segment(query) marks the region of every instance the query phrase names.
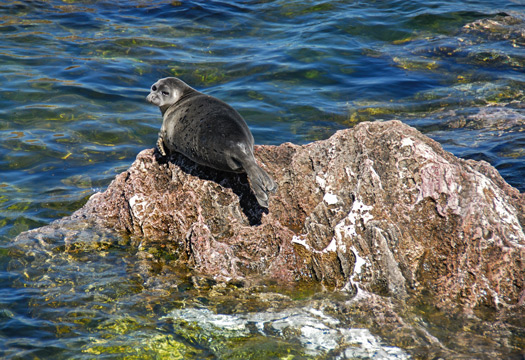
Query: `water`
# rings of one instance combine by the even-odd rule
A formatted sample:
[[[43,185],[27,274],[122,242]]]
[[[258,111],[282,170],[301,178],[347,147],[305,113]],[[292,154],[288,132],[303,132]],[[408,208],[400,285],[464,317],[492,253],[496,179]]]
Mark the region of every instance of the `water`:
[[[196,285],[184,270],[170,269],[181,278],[165,280],[158,274],[143,273],[141,262],[168,264],[167,255],[134,247],[125,239],[110,239],[104,249],[87,247],[66,255],[59,253],[64,244],[56,244],[56,252],[30,258],[12,251],[9,244],[18,233],[49,223],[78,209],[94,191],[103,190],[116,174],[127,168],[140,150],[154,146],[161,119],[158,109],[144,102],[150,86],[159,78],[176,75],[194,87],[230,103],[245,117],[258,144],[304,143],[328,137],[336,131],[366,120],[400,119],[424,132],[458,156],[491,162],[511,185],[525,191],[525,112],[523,103],[525,86],[525,3],[521,0],[450,1],[233,1],[0,1],[0,348],[10,357],[67,358],[119,352],[131,344],[148,344],[127,358],[143,358],[166,351],[196,358],[229,356],[204,342],[173,331],[172,325],[157,319],[194,303],[221,312],[228,296],[215,298],[208,293],[213,286]],[[258,338],[245,345],[257,349],[289,347],[297,359],[307,355],[295,341],[279,343]],[[460,354],[473,350],[482,355],[486,349],[471,350],[467,336],[464,345],[456,345]],[[184,350],[164,347],[183,336]],[[265,307],[242,302],[238,307],[260,311]],[[519,336],[511,337],[510,344],[523,344],[523,330]]]

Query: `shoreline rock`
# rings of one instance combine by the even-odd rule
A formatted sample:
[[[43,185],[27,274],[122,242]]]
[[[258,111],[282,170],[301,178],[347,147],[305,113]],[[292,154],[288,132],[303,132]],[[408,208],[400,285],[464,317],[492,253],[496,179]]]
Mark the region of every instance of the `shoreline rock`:
[[[125,232],[145,243],[161,243],[164,249],[176,255],[176,262],[188,266],[203,275],[226,281],[258,282],[262,279],[287,283],[302,281],[320,282],[328,288],[400,298],[426,296],[430,295],[438,308],[461,308],[469,312],[476,306],[503,307],[525,305],[525,196],[505,182],[496,170],[486,162],[460,159],[442,149],[441,145],[412,128],[398,121],[360,123],[354,128],[339,131],[329,139],[300,146],[287,143],[277,146],[256,146],[255,153],[257,161],[275,180],[279,187],[267,210],[258,206],[245,175],[223,173],[199,166],[181,156],[172,156],[167,162],[151,149],[141,151],[129,169],[116,177],[104,193],[95,193],[83,207],[67,219],[58,221],[92,222],[102,227]],[[34,236],[38,229],[19,235],[20,239]]]

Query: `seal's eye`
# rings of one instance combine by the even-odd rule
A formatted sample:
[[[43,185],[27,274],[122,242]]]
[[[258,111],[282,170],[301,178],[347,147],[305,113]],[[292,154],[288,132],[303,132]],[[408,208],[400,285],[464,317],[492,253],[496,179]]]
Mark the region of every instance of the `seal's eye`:
[[[153,90],[151,91],[157,91],[157,88],[154,84],[151,89]]]
[[[160,92],[163,94],[161,95],[168,96],[169,94],[169,92],[165,91]]]

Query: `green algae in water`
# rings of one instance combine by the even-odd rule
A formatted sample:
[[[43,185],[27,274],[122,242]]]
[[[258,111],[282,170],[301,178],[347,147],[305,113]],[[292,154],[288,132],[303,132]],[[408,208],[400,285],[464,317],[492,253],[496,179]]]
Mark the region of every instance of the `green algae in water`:
[[[229,359],[233,360],[250,359],[256,360],[261,359],[281,359],[285,360],[300,359],[321,359],[323,356],[309,356],[305,354],[301,347],[296,344],[261,336],[255,336],[257,337],[244,338],[240,338],[225,344],[225,346],[216,350],[216,354],[222,359]]]
[[[92,187],[92,182],[91,178],[87,175],[74,175],[62,180],[63,183],[69,186],[73,186],[79,188],[87,189],[91,189]]]
[[[322,74],[319,71],[315,70],[310,70],[305,73],[305,77],[309,79],[313,79],[317,78]]]
[[[180,336],[161,334],[148,336],[143,332],[127,334],[134,340],[116,338],[105,340],[97,340],[93,343],[86,346],[82,351],[87,354],[106,356],[110,354],[118,355],[118,359],[194,359],[211,358],[248,360],[249,359],[312,359],[320,357],[305,356],[284,341],[272,340],[264,337],[231,339],[225,342],[217,338],[213,338],[212,344],[214,344],[212,349],[206,350],[211,341],[206,341],[203,345],[193,340],[178,340]]]
[[[282,5],[281,11],[284,11],[283,15],[289,18],[293,18],[308,15],[314,14],[325,11],[329,11],[334,10],[335,6],[330,2],[326,2],[311,6],[306,3],[302,4],[298,4],[293,2],[285,2],[280,4]]]
[[[195,358],[200,355],[199,351],[176,340],[170,335],[159,334],[149,337],[139,334],[129,334],[133,336],[133,341],[125,339],[121,341],[117,339],[101,340],[103,339],[94,340],[92,344],[87,345],[82,351],[83,353],[95,355],[104,357],[113,354],[117,355],[116,358],[130,360],[164,359],[171,360],[179,360]]]

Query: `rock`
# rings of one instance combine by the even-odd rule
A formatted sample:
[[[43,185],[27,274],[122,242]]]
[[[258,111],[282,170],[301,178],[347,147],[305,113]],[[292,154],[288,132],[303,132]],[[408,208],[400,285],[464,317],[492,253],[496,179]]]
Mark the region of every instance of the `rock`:
[[[525,22],[525,17],[520,12],[512,12],[509,14],[501,13],[492,18],[483,18],[467,24],[462,28],[461,32],[465,34],[470,34],[477,35],[480,37],[487,37],[490,39],[501,41],[510,41],[515,46],[523,46],[525,43],[525,31],[523,26]]]
[[[246,338],[253,336],[251,328],[255,328],[257,333],[269,336],[277,336],[282,340],[288,340],[291,344],[301,343],[305,351],[305,355],[319,358],[326,353],[337,349],[339,354],[338,359],[410,359],[409,355],[400,348],[386,346],[367,329],[355,328],[340,328],[341,323],[338,319],[328,316],[318,309],[308,307],[297,309],[293,308],[278,312],[268,311],[261,313],[227,315],[223,314],[216,314],[207,309],[175,309],[165,317],[172,321],[175,329],[180,326],[182,335],[187,332],[186,324],[190,322],[195,325],[200,334],[204,333],[207,337],[215,339],[232,338]],[[263,358],[259,352],[258,357]]]
[[[88,222],[130,234],[139,244],[156,243],[177,256],[173,261],[220,280],[238,280],[246,282],[277,281],[284,284],[302,281],[322,282],[327,288],[357,291],[357,298],[368,293],[401,298],[431,295],[434,304],[441,308],[459,307],[468,311],[477,306],[503,307],[524,305],[525,297],[525,196],[505,182],[494,168],[487,163],[460,159],[443,150],[439,144],[412,128],[398,121],[362,123],[351,129],[339,131],[329,139],[301,146],[286,143],[279,146],[257,146],[255,150],[257,160],[278,184],[278,191],[271,199],[268,211],[258,206],[245,175],[223,173],[199,166],[179,155],[165,162],[151,149],[141,151],[129,169],[116,177],[104,193],[95,193],[81,210],[49,226],[61,227],[70,222]],[[21,235],[19,241],[35,236],[35,230]]]

